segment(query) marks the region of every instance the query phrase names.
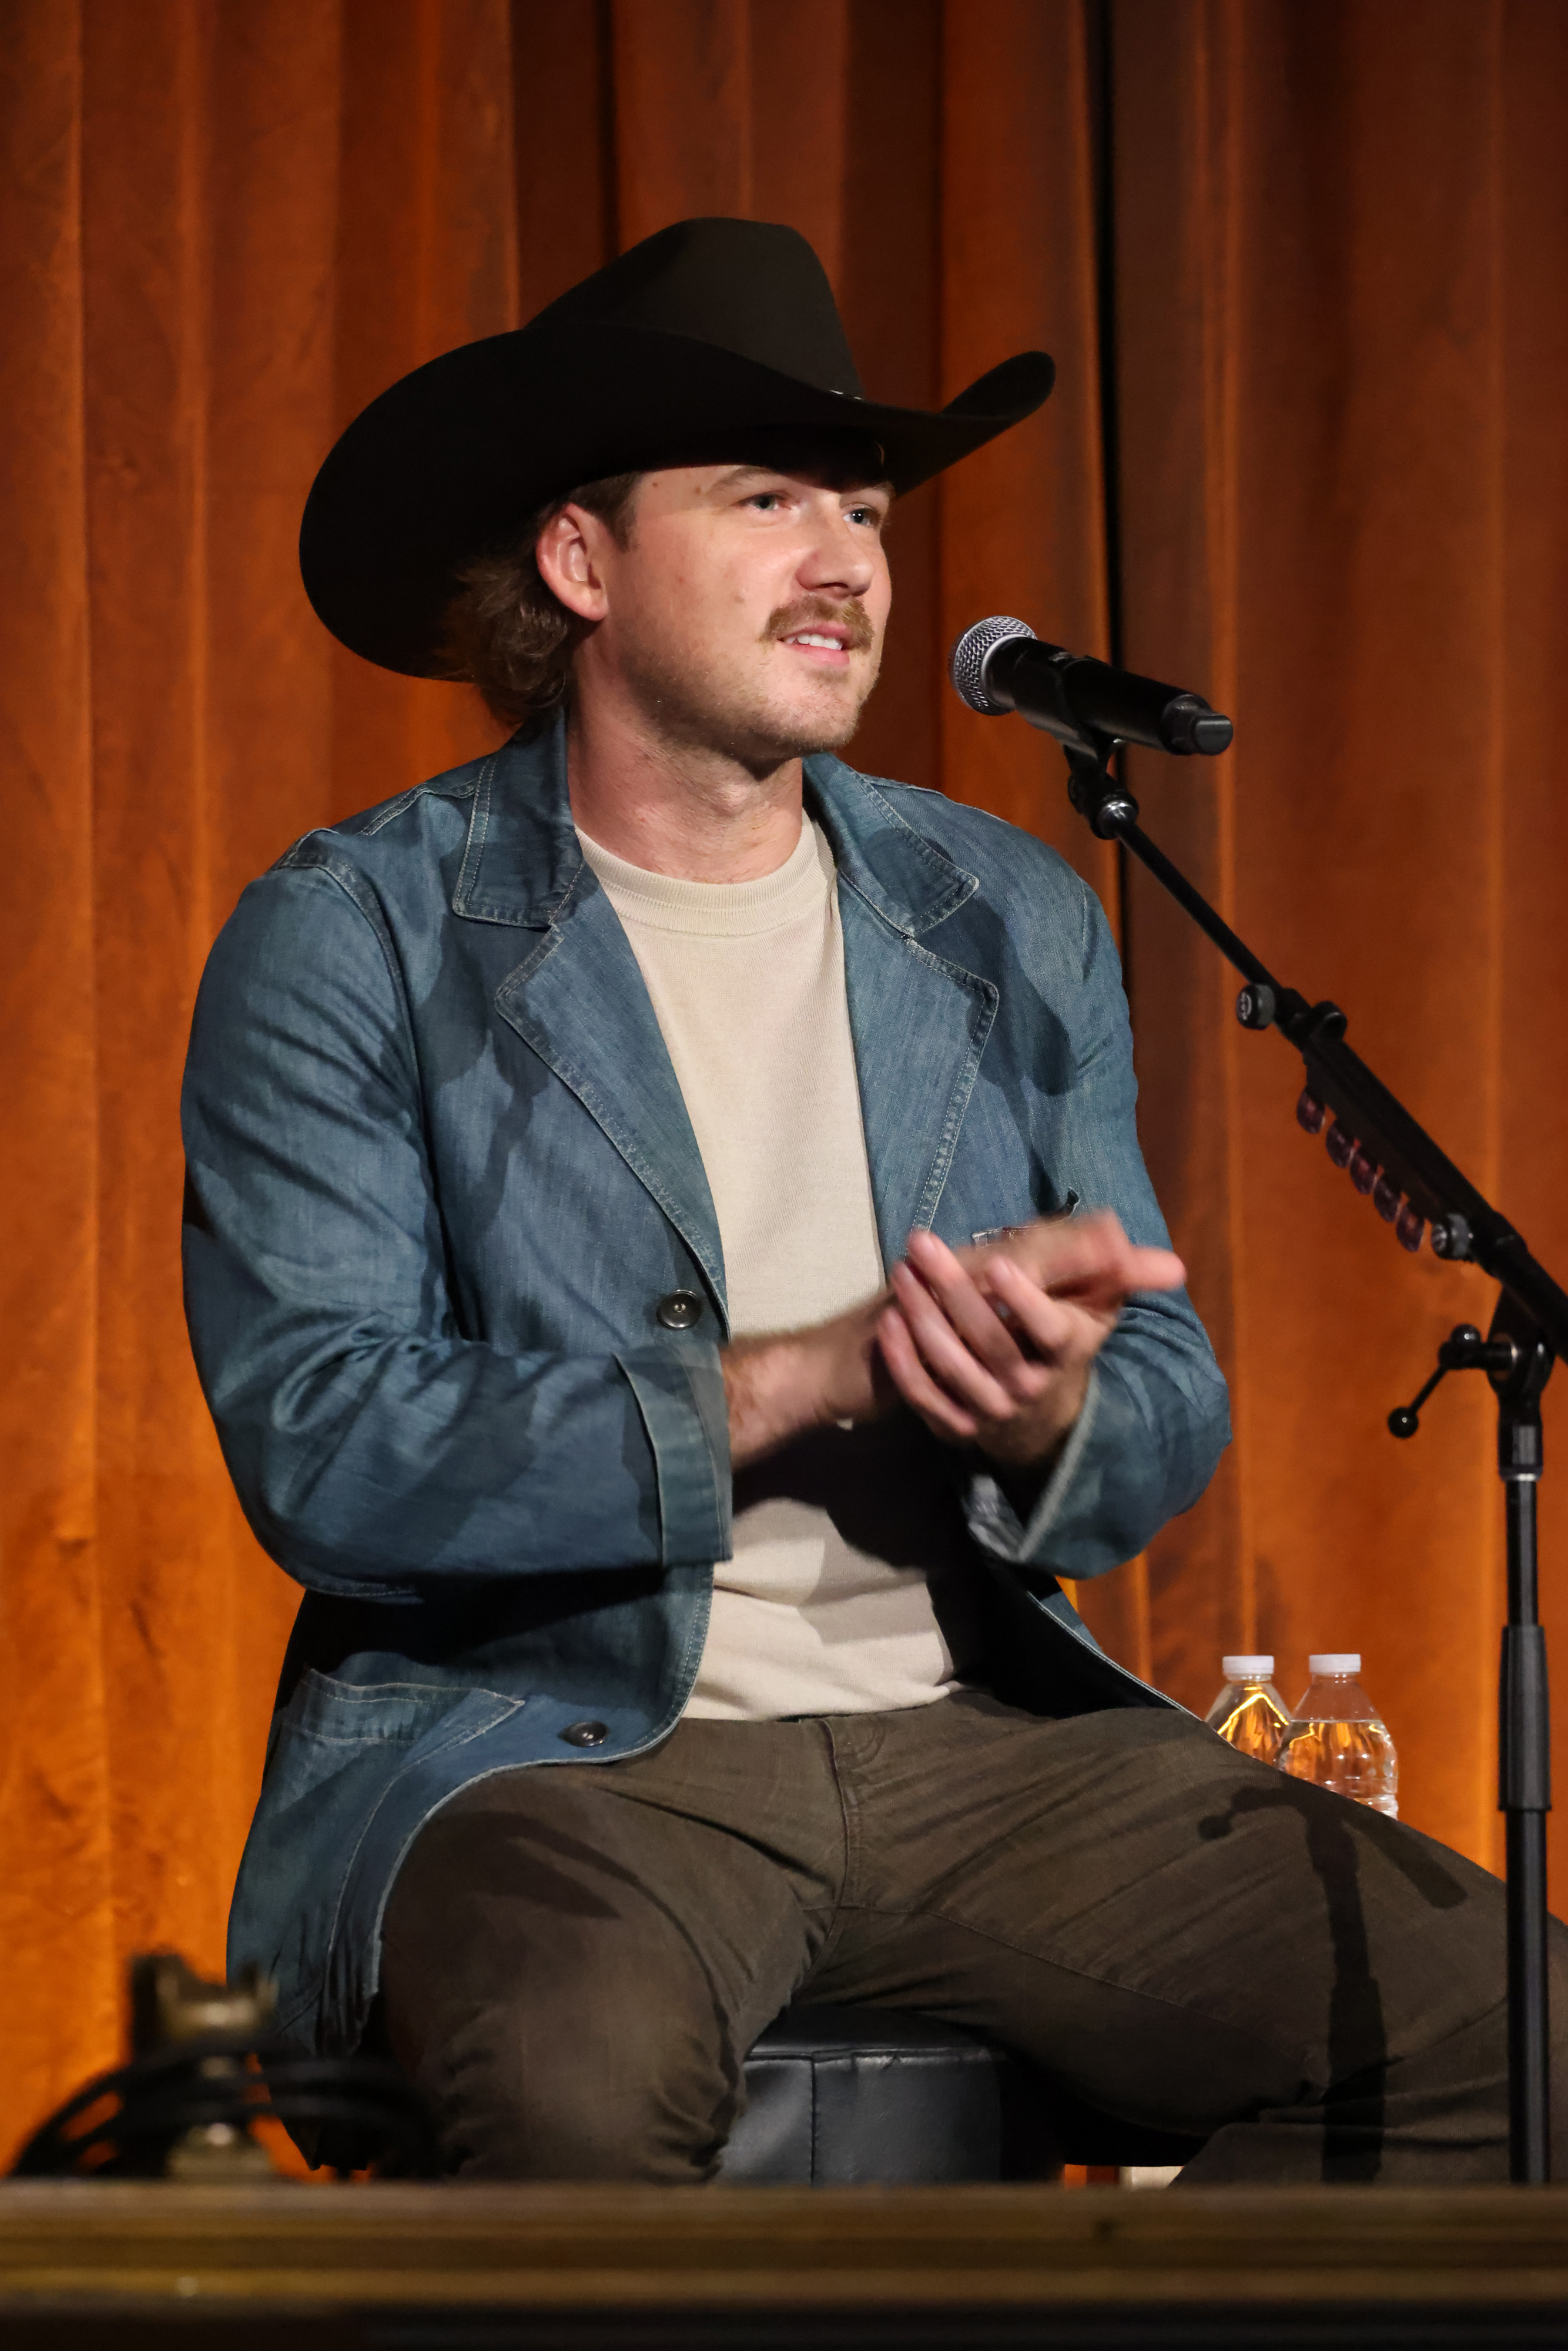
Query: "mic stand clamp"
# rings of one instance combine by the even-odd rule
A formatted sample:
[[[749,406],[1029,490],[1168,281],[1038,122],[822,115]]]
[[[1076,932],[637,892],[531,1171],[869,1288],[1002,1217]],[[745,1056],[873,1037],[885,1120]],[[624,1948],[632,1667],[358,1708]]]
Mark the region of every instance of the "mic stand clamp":
[[[1568,1353],[1568,1296],[1529,1251],[1523,1240],[1345,1042],[1346,1014],[1330,1001],[1314,1004],[1279,981],[1139,826],[1137,802],[1109,772],[1120,741],[1084,730],[1077,742],[1064,742],[1072,804],[1100,840],[1123,841],[1243,976],[1236,1016],[1250,1030],[1275,1027],[1301,1053],[1307,1079],[1295,1114],[1308,1134],[1322,1134],[1329,1156],[1413,1253],[1427,1234],[1439,1259],[1475,1262],[1501,1290],[1486,1340],[1472,1324],[1458,1325],[1440,1348],[1438,1370],[1413,1402],[1388,1416],[1396,1437],[1414,1435],[1421,1405],[1448,1371],[1484,1369],[1499,1401],[1499,1468],[1505,1489],[1509,1601],[1500,1673],[1500,1802],[1506,1823],[1511,2178],[1536,2184],[1550,2179],[1549,2043],[1545,1819],[1551,1802],[1548,1692],[1544,1635],[1538,1618],[1537,1489],[1542,1465],[1540,1401],[1557,1353]]]
[[[1108,738],[1093,746],[1062,745],[1070,770],[1069,794],[1072,806],[1087,820],[1097,838],[1107,841],[1119,838],[1127,825],[1135,823],[1140,813],[1138,802],[1110,773],[1110,760],[1122,747],[1118,738]]]
[[[1428,1378],[1409,1405],[1394,1408],[1387,1416],[1387,1427],[1395,1437],[1406,1440],[1417,1432],[1421,1409],[1441,1381],[1450,1373],[1469,1369],[1482,1369],[1495,1381],[1513,1374],[1520,1353],[1513,1341],[1506,1337],[1483,1339],[1475,1325],[1465,1323],[1456,1326],[1438,1349],[1438,1367]]]

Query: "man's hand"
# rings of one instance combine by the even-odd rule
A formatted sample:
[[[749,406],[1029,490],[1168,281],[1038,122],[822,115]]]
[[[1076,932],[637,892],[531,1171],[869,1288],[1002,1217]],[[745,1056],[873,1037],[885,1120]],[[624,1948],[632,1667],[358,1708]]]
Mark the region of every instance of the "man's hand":
[[[1000,1466],[1025,1471],[1049,1468],[1082,1408],[1090,1364],[1112,1331],[1129,1292],[1177,1287],[1185,1278],[1183,1265],[1170,1251],[1133,1247],[1113,1215],[1106,1213],[1067,1221],[1041,1219],[984,1249],[954,1251],[930,1233],[911,1234],[907,1260],[894,1270],[891,1299],[877,1321],[878,1345],[886,1371],[897,1391],[939,1438],[974,1444]]]
[[[1113,1215],[1038,1221],[998,1242],[954,1251],[927,1233],[916,1231],[889,1288],[831,1322],[807,1329],[735,1341],[722,1354],[733,1468],[741,1468],[810,1427],[880,1418],[904,1399],[946,1442],[973,1442],[998,1463],[1026,1470],[1049,1465],[1082,1408],[1089,1364],[1109,1333],[1129,1290],[1176,1287],[1185,1277],[1180,1262],[1168,1251],[1133,1248]]]
[[[732,1468],[739,1469],[810,1427],[878,1418],[895,1406],[899,1398],[882,1364],[878,1344],[879,1323],[893,1294],[886,1289],[831,1322],[795,1332],[735,1340],[721,1356],[728,1414]]]

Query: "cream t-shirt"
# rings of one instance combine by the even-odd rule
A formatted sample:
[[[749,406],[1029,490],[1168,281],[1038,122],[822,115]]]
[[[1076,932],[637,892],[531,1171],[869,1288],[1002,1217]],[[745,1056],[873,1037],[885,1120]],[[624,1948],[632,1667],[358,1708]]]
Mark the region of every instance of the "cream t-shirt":
[[[759,881],[715,884],[674,879],[626,863],[580,832],[583,853],[622,921],[647,987],[703,1158],[721,1235],[731,1327],[736,1337],[799,1327],[825,1320],[874,1293],[883,1280],[849,1018],[833,859],[821,830],[808,819],[788,862]],[[753,1719],[904,1708],[943,1697],[955,1686],[954,1661],[933,1606],[927,1572],[931,1520],[908,1476],[908,1430],[816,1431],[737,1478],[733,1559],[717,1564],[708,1635],[688,1712],[708,1718]]]

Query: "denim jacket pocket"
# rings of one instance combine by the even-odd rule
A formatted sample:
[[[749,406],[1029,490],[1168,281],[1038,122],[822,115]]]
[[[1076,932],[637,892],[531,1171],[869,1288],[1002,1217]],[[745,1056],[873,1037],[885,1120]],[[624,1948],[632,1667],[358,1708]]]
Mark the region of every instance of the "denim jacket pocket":
[[[392,1765],[392,1750],[406,1749],[426,1734],[444,1713],[459,1706],[466,1694],[462,1683],[398,1681],[367,1685],[350,1684],[308,1667],[274,1723],[263,1785],[270,1805],[290,1804],[361,1758],[375,1753]]]

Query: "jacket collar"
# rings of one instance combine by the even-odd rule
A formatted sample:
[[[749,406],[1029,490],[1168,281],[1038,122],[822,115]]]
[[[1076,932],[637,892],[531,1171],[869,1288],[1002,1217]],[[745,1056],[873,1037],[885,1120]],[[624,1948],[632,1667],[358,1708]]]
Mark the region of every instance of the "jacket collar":
[[[476,785],[466,850],[451,904],[455,914],[466,919],[545,930],[559,916],[581,874],[583,861],[569,803],[564,717],[558,717],[549,728],[528,742],[515,737],[482,763]],[[977,887],[976,880],[907,824],[873,783],[830,755],[817,755],[805,760],[808,802],[827,833],[841,878],[896,930],[911,940],[922,936],[960,907]]]

